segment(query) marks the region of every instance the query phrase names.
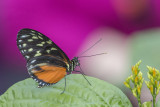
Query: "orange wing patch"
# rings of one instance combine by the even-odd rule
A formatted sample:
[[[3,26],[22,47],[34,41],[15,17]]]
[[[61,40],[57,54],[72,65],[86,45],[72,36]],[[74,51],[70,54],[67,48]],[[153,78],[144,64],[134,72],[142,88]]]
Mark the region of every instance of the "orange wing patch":
[[[62,67],[51,66],[45,65],[40,67],[43,71],[42,72],[34,73],[35,76],[40,80],[42,80],[47,83],[56,83],[62,79],[62,77],[63,79],[66,74],[66,68]]]

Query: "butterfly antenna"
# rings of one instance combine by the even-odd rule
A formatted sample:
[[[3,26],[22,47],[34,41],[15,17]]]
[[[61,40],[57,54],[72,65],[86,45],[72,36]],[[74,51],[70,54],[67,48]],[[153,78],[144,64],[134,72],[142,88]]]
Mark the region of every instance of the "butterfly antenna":
[[[96,54],[88,56],[81,56],[77,58],[87,57],[90,57],[99,55],[108,54],[106,53],[99,53],[101,54]]]
[[[80,72],[89,84],[91,85],[91,84],[87,79],[85,76],[85,75],[81,67],[82,66],[79,66],[80,70]]]
[[[81,55],[88,51],[89,50],[102,40],[103,39],[99,39],[99,40],[86,50],[79,55]]]

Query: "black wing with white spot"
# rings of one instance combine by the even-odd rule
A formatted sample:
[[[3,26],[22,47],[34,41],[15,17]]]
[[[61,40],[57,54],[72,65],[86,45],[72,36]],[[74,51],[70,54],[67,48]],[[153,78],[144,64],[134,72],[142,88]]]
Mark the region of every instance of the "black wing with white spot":
[[[70,61],[66,54],[52,41],[47,37],[41,33],[37,31],[30,29],[23,29],[18,32],[17,41],[17,45],[22,55],[26,58],[27,62],[32,59],[37,57],[44,56],[51,56],[62,59],[68,62]]]

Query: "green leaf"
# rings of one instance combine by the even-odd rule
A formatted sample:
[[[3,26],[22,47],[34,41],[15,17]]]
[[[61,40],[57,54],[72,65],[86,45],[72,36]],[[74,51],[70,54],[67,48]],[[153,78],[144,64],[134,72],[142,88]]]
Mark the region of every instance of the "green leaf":
[[[150,101],[148,102],[144,102],[142,105],[142,107],[152,107],[152,102]]]
[[[67,79],[67,83],[66,90],[63,94],[59,94],[63,91],[65,84],[63,83],[65,83],[64,79],[54,85],[42,88],[36,88],[38,84],[33,80],[30,78],[17,83],[12,86],[1,96],[0,97],[0,107],[132,107],[132,106],[129,100],[121,90],[114,86],[108,83],[98,79],[91,77],[87,77],[87,78],[90,82],[92,85],[90,86],[81,74],[71,74],[66,77]]]

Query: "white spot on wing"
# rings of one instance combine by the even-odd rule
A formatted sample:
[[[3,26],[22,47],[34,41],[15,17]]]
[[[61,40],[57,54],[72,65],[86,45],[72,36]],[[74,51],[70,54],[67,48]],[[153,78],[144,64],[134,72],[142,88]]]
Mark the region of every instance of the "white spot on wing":
[[[24,50],[21,50],[22,53],[24,53]]]
[[[19,37],[23,38],[26,38],[30,36],[31,35],[23,35]]]
[[[35,33],[36,31],[31,30],[31,32]]]
[[[41,42],[41,44],[45,44],[45,42]]]
[[[38,37],[37,36],[33,36],[32,39],[38,39]]]
[[[33,61],[30,62],[33,63],[37,60],[33,60]]]
[[[52,41],[50,40],[45,42],[49,43],[47,44],[52,44]]]
[[[40,56],[43,55],[39,52],[41,51],[37,51],[35,55],[36,58],[36,56]]]
[[[44,39],[40,36],[37,37],[43,40]]]
[[[30,56],[26,56],[24,57],[28,59],[29,57]]]
[[[19,45],[19,49],[20,48],[23,46]]]
[[[22,42],[22,40],[18,40],[18,42]]]
[[[35,46],[43,46],[43,44],[38,44]]]
[[[55,48],[51,48],[51,50],[58,50]]]
[[[28,42],[32,42],[34,40],[32,39],[28,39]]]
[[[24,42],[23,47],[26,47],[27,44],[26,45]]]
[[[37,33],[41,36],[44,36],[40,33]]]
[[[46,50],[48,54],[49,52],[50,54],[50,50]]]
[[[33,51],[33,48],[31,48],[27,50],[30,52]]]
[[[40,66],[47,65],[47,63],[42,63],[35,65],[36,66]]]

